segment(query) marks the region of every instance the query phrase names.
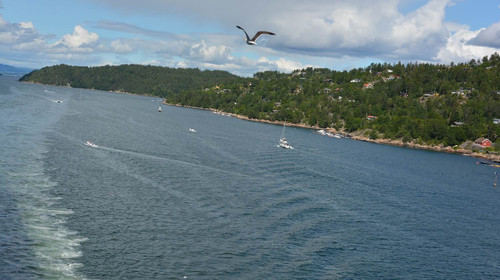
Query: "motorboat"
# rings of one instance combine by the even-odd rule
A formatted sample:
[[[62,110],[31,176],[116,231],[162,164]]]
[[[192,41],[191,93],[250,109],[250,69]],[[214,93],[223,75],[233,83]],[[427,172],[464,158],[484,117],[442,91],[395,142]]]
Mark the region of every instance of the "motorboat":
[[[86,141],[85,145],[93,148],[98,148],[99,146],[91,141],[89,140],[87,141]]]
[[[187,131],[195,133],[198,132],[194,129],[193,128],[189,128],[189,130]]]

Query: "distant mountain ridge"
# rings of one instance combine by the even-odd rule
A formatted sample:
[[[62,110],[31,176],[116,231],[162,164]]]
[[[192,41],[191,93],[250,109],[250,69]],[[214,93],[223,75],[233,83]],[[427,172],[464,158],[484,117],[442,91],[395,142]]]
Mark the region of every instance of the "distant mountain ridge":
[[[2,64],[0,64],[0,74],[26,74],[34,70],[34,69],[29,68],[25,67],[18,67]]]

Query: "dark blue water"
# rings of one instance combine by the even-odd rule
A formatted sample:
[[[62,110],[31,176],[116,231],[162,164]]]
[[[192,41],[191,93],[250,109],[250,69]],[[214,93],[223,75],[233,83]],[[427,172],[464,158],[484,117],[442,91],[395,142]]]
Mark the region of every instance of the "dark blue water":
[[[476,159],[455,155],[400,148],[319,136],[306,129],[287,128],[287,137],[296,150],[276,148],[282,127],[244,121],[199,110],[165,106],[160,114],[157,110],[160,103],[156,98],[19,83],[8,77],[0,77],[0,168],[0,278],[13,279],[401,279],[499,279],[500,273],[500,189],[493,187],[495,169],[476,163]],[[83,145],[88,139],[101,146],[95,149]]]

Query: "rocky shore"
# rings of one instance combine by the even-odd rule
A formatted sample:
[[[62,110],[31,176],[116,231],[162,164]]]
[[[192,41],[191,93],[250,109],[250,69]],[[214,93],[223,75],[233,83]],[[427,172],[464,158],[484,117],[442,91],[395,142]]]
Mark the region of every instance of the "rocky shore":
[[[391,145],[395,146],[426,150],[441,152],[451,153],[474,157],[488,160],[500,162],[500,155],[498,154],[482,152],[476,152],[472,150],[459,147],[454,148],[454,147],[439,145],[435,146],[431,145],[425,145],[412,142],[406,143],[400,140],[388,139],[371,139],[367,137],[359,135],[355,135],[350,137],[356,140],[381,144]]]
[[[471,149],[468,149],[460,147],[446,147],[442,145],[430,145],[420,144],[413,142],[403,142],[402,140],[386,139],[374,139],[364,136],[362,132],[356,132],[348,134],[338,131],[333,128],[326,128],[325,131],[342,134],[352,139],[360,141],[403,147],[441,152],[451,153],[474,157],[493,161],[500,162],[500,154],[481,152],[476,152]],[[213,111],[213,112],[223,114],[244,120],[279,125],[283,125],[283,122],[279,121],[273,121],[250,118],[246,116],[230,113],[222,112],[217,110],[198,107],[175,104],[171,104],[165,101],[163,103],[167,105]],[[301,124],[287,123],[287,126],[311,129],[317,130],[322,128],[316,126],[312,126],[305,124]]]

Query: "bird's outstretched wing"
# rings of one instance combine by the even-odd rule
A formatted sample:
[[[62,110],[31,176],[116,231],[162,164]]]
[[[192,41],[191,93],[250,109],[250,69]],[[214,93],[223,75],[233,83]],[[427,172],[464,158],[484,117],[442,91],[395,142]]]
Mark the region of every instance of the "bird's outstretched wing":
[[[251,40],[252,41],[256,41],[259,36],[263,34],[273,35],[277,35],[276,34],[268,31],[258,31],[255,35]]]
[[[244,31],[245,34],[248,42],[250,39],[247,33],[242,27],[238,26],[235,26],[238,28]]]

